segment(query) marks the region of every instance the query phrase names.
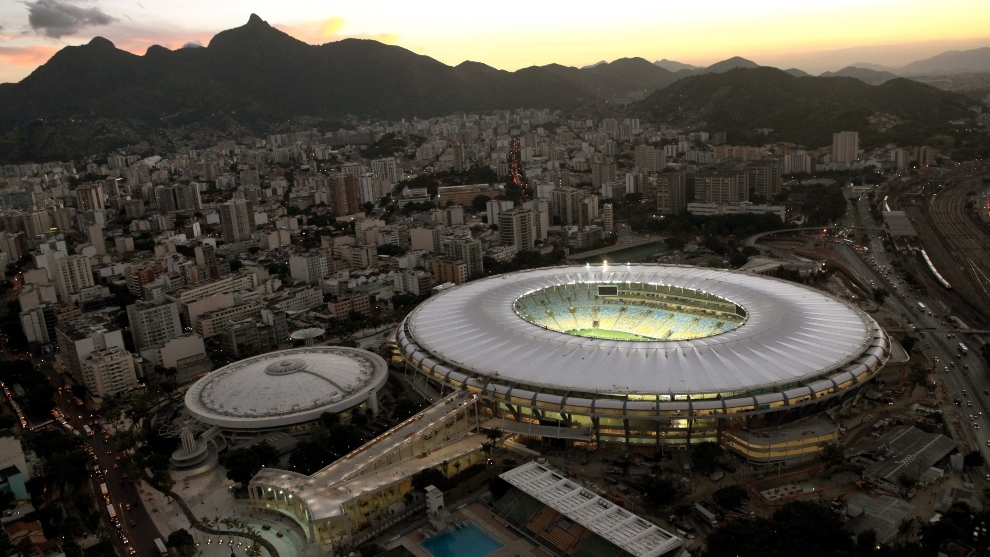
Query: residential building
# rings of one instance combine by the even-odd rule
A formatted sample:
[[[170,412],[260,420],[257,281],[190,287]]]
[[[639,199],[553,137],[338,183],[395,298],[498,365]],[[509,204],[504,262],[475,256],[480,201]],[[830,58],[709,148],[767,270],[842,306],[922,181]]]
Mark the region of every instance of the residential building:
[[[516,208],[499,213],[497,222],[500,240],[503,245],[515,247],[519,251],[530,250],[534,249],[534,214],[530,209]]]
[[[782,185],[783,161],[780,159],[764,159],[762,160],[750,162],[747,169],[748,177],[748,187],[753,189],[753,193],[766,199],[771,199],[780,194]]]
[[[609,235],[613,234],[615,232],[613,208],[612,204],[607,203],[602,206],[601,216],[602,226],[604,234]]]
[[[327,307],[327,313],[331,318],[340,320],[347,319],[351,311],[367,316],[371,316],[371,310],[370,295],[362,293],[347,293],[339,296],[333,301],[328,302]]]
[[[73,255],[55,260],[55,274],[57,290],[60,300],[66,303],[70,302],[72,295],[80,293],[84,289],[92,287],[95,283],[91,269],[89,257],[84,255]]]
[[[151,301],[143,301],[127,306],[128,321],[135,348],[138,352],[150,347],[158,347],[163,345],[169,340],[180,337],[183,333],[178,306],[175,302],[165,299]]]
[[[224,242],[237,242],[250,240],[255,230],[255,221],[254,208],[252,203],[243,199],[233,199],[219,205],[222,235]]]
[[[370,164],[372,173],[380,180],[387,180],[392,185],[398,184],[400,180],[398,169],[394,158],[391,157],[387,158],[372,160]]]
[[[852,131],[843,131],[833,134],[832,153],[831,161],[834,163],[850,163],[858,160],[859,144],[858,132]]]
[[[138,388],[137,376],[135,363],[130,353],[122,347],[108,347],[104,349],[95,350],[82,362],[83,375],[86,380],[87,389],[92,393],[97,393],[101,398],[131,391]]]
[[[451,259],[462,261],[467,265],[467,272],[469,277],[476,277],[484,275],[483,259],[481,241],[473,239],[458,238],[454,239],[446,239],[443,244],[444,254]]]
[[[687,203],[687,211],[693,215],[710,216],[728,214],[773,214],[779,217],[782,222],[786,222],[786,209],[784,206],[768,205],[757,205],[747,202],[726,204],[704,203]]]
[[[592,188],[596,190],[600,190],[602,184],[615,181],[616,177],[617,167],[614,162],[591,162],[591,168]]]
[[[91,315],[60,323],[56,327],[56,336],[59,347],[58,361],[74,378],[77,382],[85,386],[91,395],[101,397],[118,392],[118,388],[129,388],[120,383],[121,377],[115,375],[112,380],[94,375],[104,371],[103,367],[90,367],[86,363],[92,353],[116,348],[126,353],[122,333],[119,327],[103,316]],[[109,363],[106,371],[118,374]]]
[[[512,201],[500,200],[493,200],[488,201],[486,205],[487,213],[487,222],[489,225],[498,223],[498,216],[502,211],[506,211],[513,208],[514,204]]]
[[[440,252],[441,246],[441,238],[440,229],[435,227],[429,228],[413,228],[409,229],[410,238],[412,251],[417,251],[422,250],[431,253],[436,253]]]
[[[326,253],[317,253],[309,252],[301,254],[294,254],[289,257],[290,276],[295,279],[308,283],[318,283],[329,275]]]
[[[437,284],[451,283],[459,285],[467,282],[469,278],[468,267],[466,263],[460,260],[444,258],[433,259],[433,271],[434,279]]]
[[[677,173],[667,173],[661,174],[656,177],[656,193],[657,211],[662,214],[673,215],[683,213],[686,209],[687,200],[686,181],[686,175],[679,172]]]
[[[658,172],[662,170],[665,164],[665,156],[663,152],[650,145],[639,145],[634,148],[634,165],[642,172]]]

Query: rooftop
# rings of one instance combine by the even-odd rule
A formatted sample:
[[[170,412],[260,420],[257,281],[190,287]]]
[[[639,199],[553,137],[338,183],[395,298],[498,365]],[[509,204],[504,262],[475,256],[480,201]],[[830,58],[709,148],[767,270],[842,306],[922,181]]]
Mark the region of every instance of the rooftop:
[[[315,420],[324,412],[339,412],[362,402],[387,381],[386,363],[379,355],[360,349],[319,346],[271,352],[232,363],[211,373],[190,387],[185,396],[185,404],[192,416],[202,422],[232,429],[250,429],[280,427]]]
[[[683,540],[644,519],[601,497],[549,468],[534,461],[515,468],[499,476],[508,483],[635,557],[657,557],[683,544]]]
[[[901,475],[906,475],[916,480],[932,466],[957,449],[957,443],[949,437],[939,434],[929,434],[913,426],[904,425],[895,427],[881,437],[866,451],[872,455],[875,462],[863,472],[863,477],[883,480],[896,485]]]

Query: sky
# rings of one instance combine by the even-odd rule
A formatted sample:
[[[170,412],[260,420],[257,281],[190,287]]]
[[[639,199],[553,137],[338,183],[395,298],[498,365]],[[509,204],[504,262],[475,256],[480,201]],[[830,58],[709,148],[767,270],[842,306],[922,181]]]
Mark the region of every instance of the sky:
[[[216,32],[243,25],[252,12],[295,38],[315,45],[351,37],[374,39],[403,47],[453,66],[468,59],[508,70],[551,63],[579,66],[637,56],[653,61],[665,58],[702,66],[735,56],[786,69],[794,66],[814,74],[836,70],[856,62],[870,62],[895,67],[949,50],[990,46],[990,0],[757,0],[708,0],[704,2],[661,2],[654,0],[627,0],[623,2],[525,1],[475,2],[459,0],[332,2],[321,0],[0,0],[0,82],[20,81],[64,46],[83,44],[100,35],[125,50],[142,55],[153,43],[175,49],[190,45],[206,45]]]

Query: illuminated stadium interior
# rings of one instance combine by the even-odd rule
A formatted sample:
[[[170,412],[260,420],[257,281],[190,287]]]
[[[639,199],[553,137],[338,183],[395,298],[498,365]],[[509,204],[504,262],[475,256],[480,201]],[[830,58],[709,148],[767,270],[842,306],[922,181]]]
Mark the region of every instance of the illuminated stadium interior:
[[[549,287],[527,293],[515,300],[514,309],[519,316],[529,322],[549,330],[585,337],[630,341],[677,341],[711,337],[733,330],[745,322],[747,314],[743,308],[724,298],[696,290],[659,284],[637,283],[608,284],[600,283],[577,283]]]

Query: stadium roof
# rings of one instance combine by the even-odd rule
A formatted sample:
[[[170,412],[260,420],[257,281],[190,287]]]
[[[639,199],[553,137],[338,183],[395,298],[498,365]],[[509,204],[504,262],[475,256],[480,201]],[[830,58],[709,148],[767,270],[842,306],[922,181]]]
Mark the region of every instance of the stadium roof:
[[[400,330],[400,343],[427,367],[438,363],[468,373],[491,377],[498,382],[533,386],[577,393],[658,394],[737,393],[779,387],[850,372],[856,375],[881,360],[862,362],[866,351],[887,352],[885,333],[870,317],[853,307],[822,292],[787,281],[731,271],[696,267],[657,265],[618,265],[544,268],[488,278],[456,287],[424,302],[407,318],[405,329]],[[580,283],[614,284],[623,282],[654,284],[692,289],[719,296],[746,309],[746,322],[733,330],[712,337],[675,341],[632,341],[593,339],[546,329],[522,319],[514,309],[514,301],[525,294],[552,286]]]
[[[682,545],[683,540],[617,505],[603,498],[545,466],[533,461],[499,475],[508,483],[635,557],[655,557],[666,553]]]
[[[387,380],[386,364],[381,357],[368,351],[350,348],[318,346],[272,352],[235,362],[211,373],[190,387],[185,396],[185,405],[192,416],[201,422],[231,429],[252,429],[282,427],[316,419],[324,412],[339,412],[361,403]]]

